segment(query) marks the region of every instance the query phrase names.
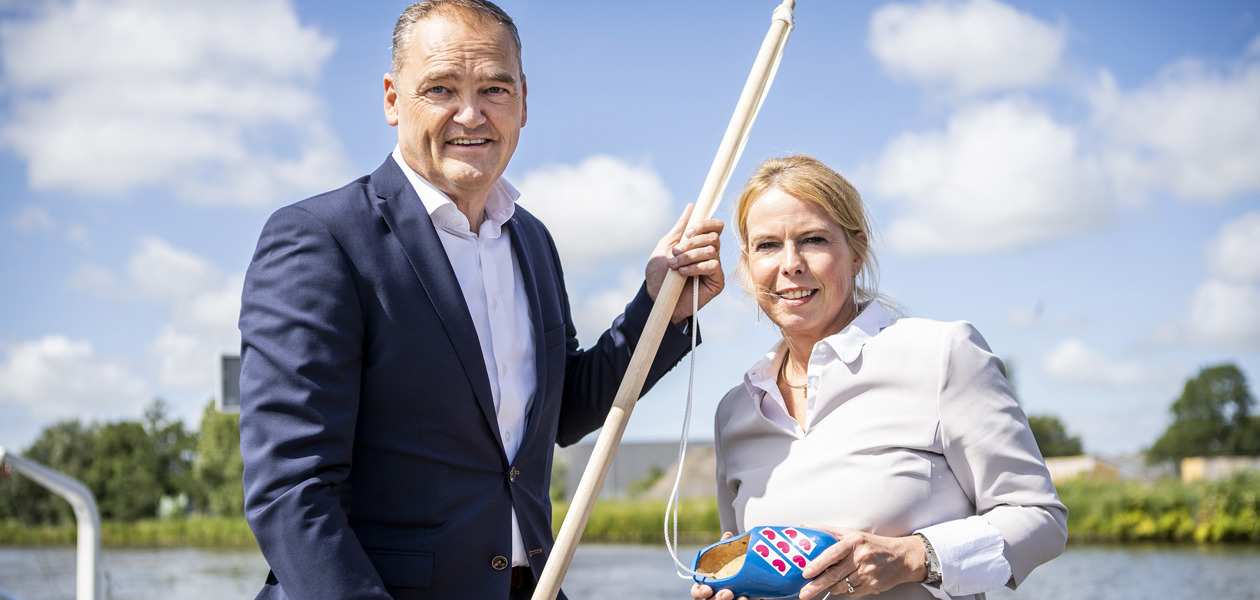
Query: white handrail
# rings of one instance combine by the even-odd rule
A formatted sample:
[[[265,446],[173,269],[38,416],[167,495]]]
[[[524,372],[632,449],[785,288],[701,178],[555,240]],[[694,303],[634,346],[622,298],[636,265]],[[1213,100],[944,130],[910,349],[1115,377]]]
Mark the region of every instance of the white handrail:
[[[73,508],[78,526],[76,570],[76,600],[104,600],[104,594],[98,560],[100,553],[100,518],[95,500],[91,492],[82,482],[18,455],[7,453],[4,447],[0,446],[0,467],[7,464],[20,473],[67,500]]]

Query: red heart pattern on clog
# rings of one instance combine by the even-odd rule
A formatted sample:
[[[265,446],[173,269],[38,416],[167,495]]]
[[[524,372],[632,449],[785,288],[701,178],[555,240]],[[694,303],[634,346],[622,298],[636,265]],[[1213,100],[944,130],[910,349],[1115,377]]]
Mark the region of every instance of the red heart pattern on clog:
[[[771,564],[781,575],[786,573],[788,571],[788,567],[786,563],[781,559],[774,559]]]
[[[814,548],[814,545],[810,538],[791,528],[785,528],[783,532],[798,548],[807,555],[811,554]]]

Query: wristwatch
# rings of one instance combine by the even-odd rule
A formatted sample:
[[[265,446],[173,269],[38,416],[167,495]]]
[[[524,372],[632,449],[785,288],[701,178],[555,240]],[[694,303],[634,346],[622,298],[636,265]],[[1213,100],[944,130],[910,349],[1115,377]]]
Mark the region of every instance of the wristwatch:
[[[925,568],[928,575],[920,582],[927,585],[937,585],[941,582],[942,576],[940,563],[939,559],[930,542],[925,536],[920,533],[915,533],[923,542],[925,550]]]

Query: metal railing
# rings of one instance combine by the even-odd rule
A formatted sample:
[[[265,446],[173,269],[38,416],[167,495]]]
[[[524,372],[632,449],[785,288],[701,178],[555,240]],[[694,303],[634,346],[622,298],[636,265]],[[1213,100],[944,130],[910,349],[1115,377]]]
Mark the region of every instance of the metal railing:
[[[77,521],[76,600],[104,600],[105,595],[98,560],[100,553],[100,518],[95,500],[91,492],[82,482],[18,455],[6,452],[5,448],[0,445],[0,468],[7,466],[67,500],[71,504]],[[0,591],[0,599],[5,596]]]

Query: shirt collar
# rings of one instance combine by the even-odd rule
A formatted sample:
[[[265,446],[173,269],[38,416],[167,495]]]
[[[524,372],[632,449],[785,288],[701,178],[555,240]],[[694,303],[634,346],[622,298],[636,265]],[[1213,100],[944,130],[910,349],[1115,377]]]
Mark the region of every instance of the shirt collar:
[[[776,381],[781,360],[781,355],[785,342],[781,339],[776,342],[772,348],[745,373],[744,382],[749,392],[756,397],[777,385]]]
[[[883,329],[894,322],[878,301],[870,301],[852,322],[840,332],[821,340],[818,344],[828,346],[840,360],[847,364],[853,363],[860,355],[864,345]],[[777,385],[778,370],[781,362],[781,353],[785,343],[781,338],[772,348],[745,373],[744,382],[749,392],[755,396]]]
[[[841,331],[820,341],[819,344],[825,344],[832,349],[840,360],[847,364],[852,364],[860,355],[864,345],[882,330],[893,322],[891,318],[877,301],[870,301],[867,305],[851,323]]]
[[[400,147],[396,145],[392,156],[416,192],[435,225],[449,232],[459,235],[468,235],[470,228],[467,218],[458,209],[446,194],[437,188],[417,173],[407,164],[402,156]],[[484,210],[486,218],[482,226],[482,233],[494,238],[499,235],[502,227],[514,214],[516,201],[521,193],[504,178],[500,176],[491,190]]]
[[[794,422],[787,410],[785,402],[782,398],[777,387],[777,379],[779,366],[782,362],[783,351],[785,344],[781,338],[764,357],[758,361],[745,373],[744,384],[760,415],[768,421],[800,435],[800,426]]]

